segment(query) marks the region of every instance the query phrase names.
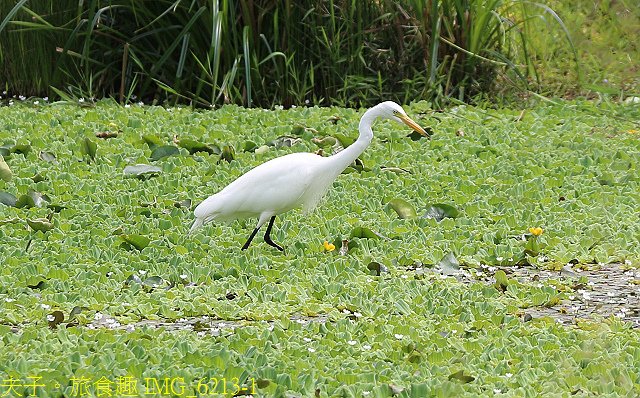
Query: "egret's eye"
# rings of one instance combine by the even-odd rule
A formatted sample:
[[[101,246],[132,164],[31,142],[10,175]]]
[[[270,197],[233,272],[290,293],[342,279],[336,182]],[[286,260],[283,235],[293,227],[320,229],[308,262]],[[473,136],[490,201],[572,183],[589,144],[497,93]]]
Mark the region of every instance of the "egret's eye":
[[[399,117],[400,117],[400,112],[394,110],[393,113],[394,116]]]

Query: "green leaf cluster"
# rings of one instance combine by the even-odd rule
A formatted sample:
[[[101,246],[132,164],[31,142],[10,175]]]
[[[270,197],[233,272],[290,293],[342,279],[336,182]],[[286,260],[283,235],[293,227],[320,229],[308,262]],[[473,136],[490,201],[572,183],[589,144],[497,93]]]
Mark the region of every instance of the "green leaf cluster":
[[[227,106],[214,111],[138,106],[124,108],[103,100],[95,108],[60,105],[31,109],[0,107],[0,132],[33,147],[29,153],[13,153],[5,160],[14,177],[0,182],[3,193],[17,197],[39,193],[43,206],[0,206],[0,377],[27,378],[37,368],[47,385],[60,384],[61,392],[39,387],[36,396],[74,395],[69,378],[81,374],[93,381],[121,373],[138,381],[138,392],[144,392],[145,378],[184,378],[185,394],[196,395],[199,382],[237,377],[244,388],[254,379],[259,395],[360,396],[369,391],[372,396],[492,396],[497,390],[516,396],[566,395],[582,390],[601,395],[629,395],[639,389],[640,339],[637,331],[617,318],[565,327],[546,317],[525,320],[523,312],[532,307],[546,308],[569,299],[564,285],[549,282],[524,283],[506,269],[522,260],[549,269],[569,262],[638,263],[640,228],[637,211],[640,151],[628,125],[617,119],[577,115],[570,104],[541,106],[515,122],[520,112],[461,107],[441,117],[431,140],[411,141],[403,128],[384,120],[374,125],[375,139],[361,158],[362,170],[339,176],[318,209],[309,215],[295,209],[280,218],[271,235],[287,247],[283,254],[258,240],[245,252],[239,250],[254,226],[252,221],[208,225],[189,234],[193,206],[254,166],[287,153],[318,150],[313,138],[353,136],[360,113],[344,108],[302,108],[269,112]],[[116,137],[101,141],[90,163],[80,144],[93,131],[102,131],[109,122],[124,127]],[[238,148],[233,157],[220,162],[221,154],[189,150],[174,143],[174,135],[213,147]],[[294,119],[310,126],[288,145],[269,145],[270,141],[291,134]],[[495,265],[495,281],[464,283],[456,281]],[[179,151],[150,163],[152,151],[166,145]],[[528,254],[532,226],[545,229],[536,239],[538,255]],[[428,104],[418,103],[408,110],[412,114],[427,110]],[[42,158],[41,152],[53,153],[58,163]],[[450,216],[428,218],[435,208]],[[334,251],[325,251],[324,242],[336,242]],[[22,386],[19,394],[35,394]]]

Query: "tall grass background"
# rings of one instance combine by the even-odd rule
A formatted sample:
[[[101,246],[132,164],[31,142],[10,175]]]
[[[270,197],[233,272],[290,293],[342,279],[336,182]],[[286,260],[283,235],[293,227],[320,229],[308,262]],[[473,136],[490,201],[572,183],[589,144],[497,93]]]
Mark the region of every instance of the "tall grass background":
[[[0,84],[11,93],[32,96],[70,95],[88,97],[113,97],[122,102],[137,100],[149,103],[189,103],[200,106],[215,106],[227,103],[265,107],[306,104],[353,106],[367,106],[384,99],[405,102],[426,98],[437,106],[456,101],[470,101],[488,93],[498,93],[497,84],[506,82],[524,89],[537,89],[540,82],[529,31],[540,31],[540,20],[551,42],[562,41],[569,54],[576,55],[570,36],[558,15],[547,5],[528,1],[474,0],[276,0],[55,0],[7,0],[0,3]]]

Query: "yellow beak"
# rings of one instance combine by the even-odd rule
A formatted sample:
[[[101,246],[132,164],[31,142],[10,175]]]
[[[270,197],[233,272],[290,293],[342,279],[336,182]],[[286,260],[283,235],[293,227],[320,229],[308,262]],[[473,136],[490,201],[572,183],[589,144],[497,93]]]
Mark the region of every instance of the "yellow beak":
[[[430,137],[429,132],[428,134],[423,128],[410,118],[408,116],[404,115],[400,115],[399,117],[406,125],[422,135],[428,137]]]

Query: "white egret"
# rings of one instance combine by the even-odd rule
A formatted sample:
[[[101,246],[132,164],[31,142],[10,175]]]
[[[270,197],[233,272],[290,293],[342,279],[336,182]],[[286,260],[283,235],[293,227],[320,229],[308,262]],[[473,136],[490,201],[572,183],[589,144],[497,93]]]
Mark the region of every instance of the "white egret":
[[[371,108],[364,113],[359,124],[359,137],[354,143],[333,156],[323,157],[313,153],[294,153],[273,159],[252,169],[238,178],[222,190],[206,199],[195,208],[194,213],[196,218],[191,228],[191,233],[200,226],[212,221],[229,222],[237,219],[258,218],[258,222],[254,230],[242,248],[246,250],[262,225],[269,221],[264,237],[265,242],[282,251],[282,247],[271,240],[270,234],[275,220],[275,216],[301,206],[304,212],[308,212],[316,206],[337,177],[367,148],[373,137],[371,125],[376,118],[384,118],[405,124],[424,136],[430,137],[428,133],[414,121],[408,117],[402,107],[391,101],[385,101]]]

